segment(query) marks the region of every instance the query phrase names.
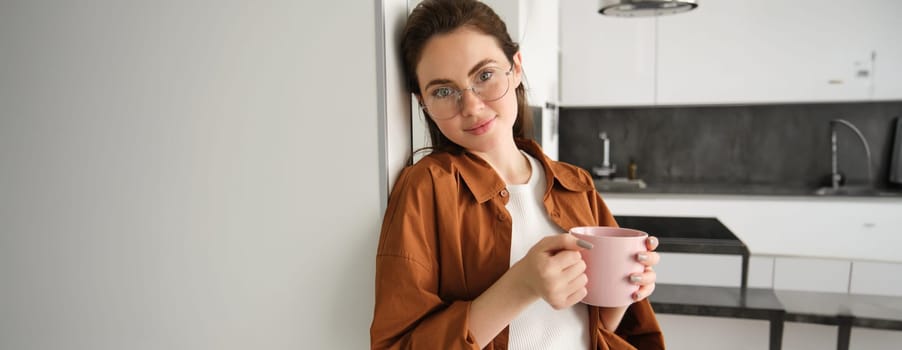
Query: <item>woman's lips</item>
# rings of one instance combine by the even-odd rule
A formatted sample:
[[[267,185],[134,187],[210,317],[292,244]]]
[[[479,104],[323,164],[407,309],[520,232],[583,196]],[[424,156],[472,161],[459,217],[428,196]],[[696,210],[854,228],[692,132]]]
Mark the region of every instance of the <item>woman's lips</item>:
[[[496,118],[494,117],[486,121],[482,122],[471,128],[465,130],[465,131],[475,135],[481,135],[489,131],[490,128],[493,124]]]

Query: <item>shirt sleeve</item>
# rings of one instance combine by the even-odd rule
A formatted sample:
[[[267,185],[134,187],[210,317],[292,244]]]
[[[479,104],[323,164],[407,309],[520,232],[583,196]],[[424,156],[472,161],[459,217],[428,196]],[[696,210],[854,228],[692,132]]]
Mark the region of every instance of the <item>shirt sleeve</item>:
[[[664,349],[665,345],[663,335],[648,299],[647,298],[631,305],[627,311],[616,332],[618,336],[624,339],[638,349]]]
[[[443,301],[439,294],[439,272],[436,265],[436,216],[434,183],[427,168],[408,167],[401,174],[393,189],[383,222],[376,260],[375,301],[374,317],[371,327],[371,349],[479,349],[468,326],[470,301]]]
[[[599,340],[595,349],[602,350],[656,350],[665,348],[663,337],[655,319],[653,312],[647,299],[631,304],[616,332],[609,331],[601,326],[600,311],[598,307],[590,307],[590,316],[596,318],[599,326],[592,331],[596,333],[594,338]],[[640,318],[646,320],[645,322],[635,322]]]

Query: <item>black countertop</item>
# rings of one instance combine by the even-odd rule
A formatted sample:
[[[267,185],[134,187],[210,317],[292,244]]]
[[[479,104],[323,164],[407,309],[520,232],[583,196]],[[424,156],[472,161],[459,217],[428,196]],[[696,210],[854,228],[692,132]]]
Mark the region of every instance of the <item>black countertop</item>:
[[[656,312],[675,314],[767,319],[776,313],[782,318],[784,308],[772,289],[760,288],[748,288],[744,291],[740,288],[667,284],[656,284],[655,290],[649,298]]]
[[[839,197],[841,196],[826,196],[814,194],[818,189],[795,186],[763,185],[737,184],[694,184],[680,183],[674,184],[652,183],[644,183],[645,187],[641,188],[634,183],[596,179],[594,179],[596,189],[603,194],[608,193],[643,194],[705,194],[730,195],[777,196],[828,197]],[[902,199],[902,189],[892,188],[878,188],[874,193],[864,194],[844,194],[840,197],[898,197]]]
[[[650,216],[621,216],[614,216],[620,227],[636,229],[657,237],[659,241],[658,252],[734,255],[741,255],[740,285],[743,290],[747,286],[749,261],[750,253],[746,245],[716,218],[700,217],[672,217]]]
[[[739,240],[736,236],[716,218],[708,217],[682,217],[617,215],[615,218],[621,227],[634,228],[662,238],[702,239],[709,240]]]
[[[748,288],[744,290],[740,288],[688,285],[657,284],[654,292],[649,298],[655,310],[660,313],[762,319],[766,319],[778,316],[785,321],[844,326],[848,328],[852,326],[888,330],[902,330],[902,297],[894,296],[783,290],[776,290],[768,288]]]
[[[614,217],[621,227],[640,230],[658,238],[660,245],[657,251],[666,252],[674,252],[697,253],[749,255],[748,249],[742,241],[716,218],[694,217],[631,216],[618,215]]]
[[[775,290],[776,295],[785,308],[787,321],[827,324],[835,324],[838,317],[849,317],[853,326],[893,330],[902,330],[902,297],[894,296],[871,295],[840,293]]]
[[[686,285],[656,284],[655,290],[648,299],[656,313],[738,318],[768,320],[770,324],[769,337],[769,349],[774,350],[782,349],[783,330],[785,310],[772,289],[752,288],[736,288]]]

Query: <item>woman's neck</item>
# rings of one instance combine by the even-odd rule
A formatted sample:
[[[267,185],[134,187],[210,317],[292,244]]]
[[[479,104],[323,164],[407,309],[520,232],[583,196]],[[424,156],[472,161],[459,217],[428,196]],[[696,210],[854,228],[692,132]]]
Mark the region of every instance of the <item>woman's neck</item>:
[[[499,147],[490,152],[470,152],[479,156],[489,163],[503,180],[510,185],[523,184],[527,183],[532,174],[532,170],[529,161],[520,151],[517,147],[515,142],[512,140],[503,147]]]

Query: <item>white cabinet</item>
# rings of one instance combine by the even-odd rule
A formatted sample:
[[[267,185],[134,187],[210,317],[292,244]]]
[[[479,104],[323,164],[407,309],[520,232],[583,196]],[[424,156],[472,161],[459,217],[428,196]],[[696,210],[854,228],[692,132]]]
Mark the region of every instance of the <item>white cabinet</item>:
[[[827,7],[819,0],[724,0],[703,2],[696,10],[683,14],[653,18],[611,18],[597,14],[597,1],[577,0],[561,2],[562,82],[562,102],[567,106],[678,105],[825,102],[883,100],[902,100],[902,41],[896,37],[902,28],[898,15],[902,12],[902,2],[891,0],[867,0]]]
[[[678,104],[847,101],[869,99],[871,94],[873,41],[868,36],[873,28],[865,25],[872,11],[880,10],[873,6],[857,7],[857,14],[848,6],[823,6],[823,1],[809,0],[730,0],[704,2],[697,10],[682,15],[659,18],[658,45],[658,104]]]
[[[902,21],[899,16],[902,12],[902,2],[895,0],[870,0],[856,2],[855,7],[866,5],[879,7],[868,11],[866,24],[872,34],[871,38],[875,51],[875,66],[873,99],[878,100],[902,100],[902,41],[899,37],[899,33],[902,32]]]
[[[609,106],[652,105],[655,100],[655,42],[654,38],[655,18],[621,18],[598,15],[597,1],[583,0],[567,0],[560,3],[561,19],[561,104],[568,107],[579,106]]]

